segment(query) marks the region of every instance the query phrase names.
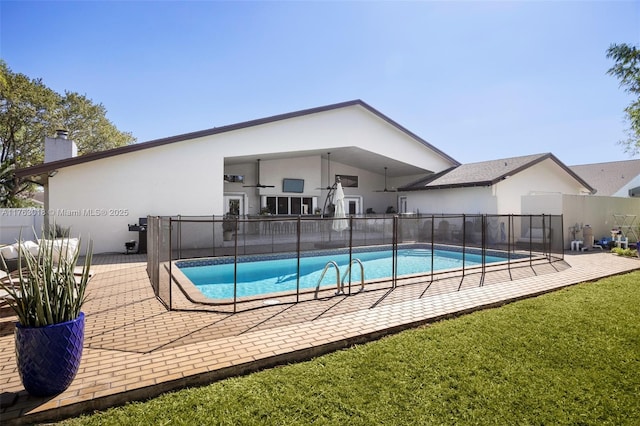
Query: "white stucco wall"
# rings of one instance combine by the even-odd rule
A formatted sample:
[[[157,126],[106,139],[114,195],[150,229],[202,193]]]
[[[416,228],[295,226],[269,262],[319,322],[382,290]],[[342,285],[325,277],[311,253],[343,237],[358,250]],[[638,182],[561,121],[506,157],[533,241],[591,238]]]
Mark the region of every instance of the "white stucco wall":
[[[220,215],[224,213],[223,193],[242,191],[249,195],[250,214],[259,211],[259,195],[280,191],[282,177],[305,178],[305,193],[325,195],[314,188],[326,186],[325,166],[318,155],[284,161],[263,161],[260,180],[277,186],[273,189],[242,188],[241,184],[224,185],[223,173],[245,175],[247,184],[255,183],[255,164],[235,165],[224,170],[224,158],[266,154],[354,146],[426,169],[438,171],[450,166],[449,162],[403,132],[362,107],[355,106],[312,114],[137,151],[62,168],[48,181],[49,208],[59,225],[71,227],[74,235],[90,236],[94,242],[94,252],[124,252],[124,241],[137,238],[137,233],[128,232],[128,224],[138,223],[138,218],[149,215]],[[342,165],[332,159],[332,174],[354,174],[359,176],[362,187],[357,191],[365,194],[363,210],[370,206],[378,206],[377,210],[396,203],[396,193],[382,194],[374,193],[373,189],[382,189],[384,182],[381,176]]]
[[[530,194],[542,194],[549,193],[578,195],[585,193],[586,189],[582,186],[555,162],[550,159],[547,159],[518,173],[500,182],[495,185],[495,194],[498,200],[498,212],[502,214],[530,214],[522,211],[521,197]],[[542,211],[539,213],[551,213]]]
[[[210,215],[222,208],[223,192],[222,171],[224,158],[216,154],[202,155],[195,144],[184,144],[180,150],[171,150],[169,145],[94,161],[60,169],[54,177],[49,178],[49,210],[57,224],[72,228],[72,234],[92,238],[95,253],[122,251],[126,240],[137,239],[137,234],[129,232],[127,225],[137,223],[139,217],[150,215],[172,215],[177,214]]]
[[[498,213],[497,208],[497,199],[492,193],[492,188],[488,187],[473,187],[469,188],[455,188],[426,191],[404,192],[399,195],[407,197],[407,206],[408,212],[427,214],[475,214],[479,213],[492,214]]]
[[[430,170],[439,171],[451,166],[449,161],[435,154],[421,143],[360,106],[350,107],[332,110],[269,123],[211,136],[205,139],[217,144],[216,151],[225,156],[257,155],[275,153],[302,152],[306,150],[327,149],[342,147],[356,147],[373,152],[383,156]],[[181,145],[190,141],[172,145]]]

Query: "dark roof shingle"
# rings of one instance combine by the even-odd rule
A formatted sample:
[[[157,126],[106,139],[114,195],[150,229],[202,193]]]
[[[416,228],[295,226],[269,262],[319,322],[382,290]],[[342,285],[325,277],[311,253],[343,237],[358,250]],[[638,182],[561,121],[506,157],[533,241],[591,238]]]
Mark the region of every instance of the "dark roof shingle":
[[[543,153],[474,163],[464,164],[424,178],[399,189],[403,191],[431,190],[436,189],[479,186],[490,186],[506,178],[547,159],[551,159],[555,162],[588,189],[593,192],[593,188],[561,162],[552,153]]]
[[[633,179],[640,176],[640,159],[636,160],[631,160],[611,162],[589,164],[570,166],[569,168],[598,190],[598,195],[606,196],[610,196],[616,193]]]

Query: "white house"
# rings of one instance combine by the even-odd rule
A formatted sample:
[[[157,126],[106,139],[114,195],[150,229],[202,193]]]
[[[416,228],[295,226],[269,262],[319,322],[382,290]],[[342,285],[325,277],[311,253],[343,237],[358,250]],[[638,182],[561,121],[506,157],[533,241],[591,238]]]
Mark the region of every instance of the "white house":
[[[222,215],[230,210],[242,214],[258,214],[262,208],[268,207],[278,214],[310,214],[323,205],[327,187],[340,175],[343,179],[348,213],[363,214],[368,208],[382,214],[388,206],[397,206],[396,193],[375,191],[386,187],[402,186],[423,176],[459,165],[457,161],[362,101],[356,100],[167,138],[50,162],[16,172],[20,176],[36,176],[46,188],[45,208],[60,226],[71,226],[74,234],[91,235],[95,252],[122,252],[125,241],[132,239],[127,226],[148,215]]]
[[[94,252],[123,252],[125,242],[137,236],[130,233],[129,226],[150,215],[213,216],[229,212],[254,216],[265,209],[276,215],[307,215],[323,209],[329,188],[340,176],[344,189],[347,214],[383,213],[390,207],[404,213],[562,214],[565,210],[573,212],[567,223],[581,221],[574,200],[568,208],[567,197],[589,198],[596,190],[583,177],[548,153],[462,165],[442,151],[362,101],[355,100],[166,138],[76,157],[59,158],[75,151],[63,134],[47,141],[57,152],[44,164],[16,171],[18,176],[39,180],[45,187],[45,209],[58,225],[71,227],[74,235],[89,236],[94,239]],[[629,203],[611,208],[628,213],[640,200],[634,199]],[[605,219],[598,230],[603,232],[609,225]]]

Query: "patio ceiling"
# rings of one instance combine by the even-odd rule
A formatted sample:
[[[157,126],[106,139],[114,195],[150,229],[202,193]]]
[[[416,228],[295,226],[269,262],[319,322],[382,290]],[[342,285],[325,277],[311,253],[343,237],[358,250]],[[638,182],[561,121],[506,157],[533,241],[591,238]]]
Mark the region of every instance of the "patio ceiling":
[[[225,165],[245,164],[261,160],[290,159],[313,156],[320,156],[326,160],[328,151],[331,153],[331,161],[366,170],[375,173],[384,174],[384,167],[388,167],[388,177],[397,177],[427,173],[431,172],[430,171],[368,151],[354,147],[340,147],[338,148],[331,148],[312,150],[281,153],[271,153],[232,157],[225,158]]]

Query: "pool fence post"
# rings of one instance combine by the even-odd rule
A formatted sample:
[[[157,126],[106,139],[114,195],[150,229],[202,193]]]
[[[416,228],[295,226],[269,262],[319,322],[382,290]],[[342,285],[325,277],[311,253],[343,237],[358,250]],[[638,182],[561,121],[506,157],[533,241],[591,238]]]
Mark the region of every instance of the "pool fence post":
[[[169,293],[169,299],[168,303],[170,312],[172,309],[172,284],[173,280],[172,273],[172,259],[173,261],[172,241],[173,227],[172,220],[173,220],[171,216],[169,216],[169,243],[168,247],[169,255],[169,280],[168,284],[169,288],[168,287]]]
[[[530,266],[533,270],[532,259],[532,254],[533,250],[532,243],[533,245],[532,238],[533,233],[532,230],[532,219],[533,215],[530,214],[529,217],[529,260]]]
[[[433,214],[431,216],[431,233],[430,231],[431,237],[431,282],[433,282],[434,270],[434,253],[435,249],[434,244],[434,235],[435,227],[434,220],[435,218]]]
[[[546,241],[547,243],[546,234],[545,236],[546,226],[545,215],[543,212],[542,217],[542,251],[544,256],[548,258],[547,251],[547,246]]]
[[[561,259],[564,260],[565,249],[564,240],[564,227],[563,214],[561,214],[560,216],[559,214],[560,222],[560,228],[561,232],[560,239],[561,245],[560,243],[561,249]],[[638,248],[640,254],[640,248],[637,243],[637,250]]]
[[[398,215],[394,215],[392,225],[393,223],[392,250],[392,288],[395,289],[397,284],[397,252],[398,246],[397,248],[398,242]]]
[[[181,252],[181,247],[182,243],[181,236],[181,216],[179,213],[177,216],[177,252],[178,259],[182,259]]]
[[[238,216],[235,216],[235,230],[236,230],[235,234],[234,243],[234,294],[233,313],[237,313],[237,271],[238,249]]]
[[[483,286],[486,272],[486,262],[487,242],[487,238],[486,231],[488,224],[487,218],[487,214],[483,214],[481,217],[481,224],[482,228],[481,235],[481,257],[482,255],[481,263],[482,261],[481,268],[481,275],[480,286]]]
[[[349,220],[349,265],[348,269],[349,273],[349,288],[348,295],[351,295],[352,272],[352,260],[353,238],[353,217],[354,216],[350,215]],[[342,289],[342,290],[344,294],[344,289]]]
[[[507,263],[508,269],[510,277],[510,280],[514,280],[513,279],[511,271],[511,254],[512,249],[511,245],[513,229],[513,222],[514,218],[513,214],[509,214],[507,218],[508,222],[507,239]]]
[[[212,215],[211,219],[212,229],[212,257],[215,257],[215,245],[216,247],[215,238],[215,223],[216,225],[215,219],[215,215]]]
[[[466,268],[465,270],[466,264],[466,214],[463,214],[462,217],[463,224],[462,229],[463,233],[462,238],[462,244],[463,248],[462,255],[462,261],[463,267],[462,274],[464,279]]]
[[[466,240],[466,214],[463,214],[462,217],[463,224],[462,225],[462,230],[463,234],[462,239],[462,274],[460,282],[458,288],[459,292],[461,288],[464,281],[465,275],[465,262]],[[451,238],[453,244],[453,234]]]
[[[296,285],[296,303],[300,302],[299,301],[300,279],[300,261],[301,239],[301,217],[302,216],[298,215],[297,220],[297,229],[296,233],[297,237],[297,264]]]

